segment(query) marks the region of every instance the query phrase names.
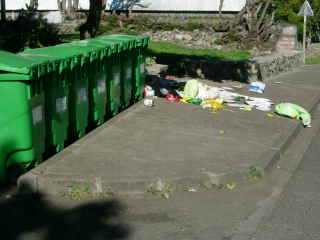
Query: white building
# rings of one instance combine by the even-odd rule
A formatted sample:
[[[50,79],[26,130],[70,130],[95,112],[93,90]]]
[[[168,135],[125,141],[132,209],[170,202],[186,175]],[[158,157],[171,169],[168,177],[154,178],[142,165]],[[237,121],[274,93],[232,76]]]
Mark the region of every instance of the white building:
[[[146,7],[140,8],[135,6],[134,10],[142,12],[198,12],[218,12],[220,0],[141,0],[141,3]],[[62,17],[59,11],[58,6],[58,0],[38,0],[38,10],[45,11],[49,11],[45,15],[49,22],[53,22],[58,23],[62,21]],[[244,7],[246,0],[224,0],[224,4],[222,10],[224,12],[238,12]],[[26,9],[26,4],[30,4],[30,0],[6,0],[6,9],[9,11],[17,11],[21,9]],[[79,9],[85,10],[89,8],[89,0],[79,0]],[[110,8],[114,3],[126,1],[127,0],[107,0],[107,5],[106,10],[110,10]]]
[[[219,0],[142,0],[142,3],[148,7],[144,8],[140,8],[136,7],[135,10],[148,11],[161,11],[165,12],[176,11],[182,11],[180,12],[188,11],[197,12],[195,11],[213,12],[218,11],[219,7]],[[246,0],[224,0],[223,11],[231,12],[235,12],[240,11],[245,4]],[[6,6],[7,10],[17,10],[25,8],[26,3],[27,5],[31,0],[6,0]],[[58,5],[57,0],[38,0],[39,4],[39,10],[58,10]],[[89,5],[89,0],[79,0],[79,5],[81,9],[88,9]],[[113,2],[124,1],[122,0],[107,0],[107,10],[109,10],[110,6]]]

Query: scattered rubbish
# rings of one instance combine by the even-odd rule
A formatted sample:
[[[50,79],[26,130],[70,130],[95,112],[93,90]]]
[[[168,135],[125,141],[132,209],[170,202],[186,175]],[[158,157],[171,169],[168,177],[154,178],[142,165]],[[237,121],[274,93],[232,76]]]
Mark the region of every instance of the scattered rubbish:
[[[148,107],[153,107],[154,105],[154,100],[152,99],[147,98],[145,99],[144,100],[144,105]]]
[[[234,182],[226,184],[226,188],[229,190],[234,190],[236,188],[236,184],[237,183]]]
[[[195,98],[185,97],[183,98],[182,98],[181,102],[188,103],[196,105],[201,105],[202,101],[201,99]]]
[[[223,100],[221,99],[216,99],[212,100],[206,100],[202,101],[202,103],[201,104],[203,109],[211,109],[215,111],[217,111],[223,109]]]
[[[171,102],[179,102],[180,100],[180,98],[172,94],[167,94],[166,97],[167,100]]]
[[[221,87],[221,89],[229,91],[227,90],[232,91],[233,91],[233,88],[231,87]]]
[[[245,107],[241,107],[240,110],[247,111],[248,112],[252,111],[252,107],[250,106],[243,106]]]
[[[282,84],[282,82],[278,81],[279,82],[274,82],[274,84]]]
[[[199,90],[199,82],[196,80],[188,80],[186,84],[184,90],[184,96],[187,97],[192,98],[196,98],[198,94]]]
[[[145,85],[144,91],[144,95],[145,97],[144,102],[144,106],[151,107],[155,106],[154,105],[155,92],[152,87],[147,85],[146,87]]]
[[[162,179],[158,178],[152,183],[148,186],[147,191],[148,192],[154,195],[160,196],[166,199],[169,199],[171,194],[173,193],[174,189],[173,185],[168,182],[163,181]]]
[[[242,89],[243,87],[243,85],[241,84],[232,86],[233,88]]]
[[[306,127],[311,127],[311,116],[309,112],[307,110],[300,106],[292,103],[281,103],[275,106],[275,113],[277,113],[279,115],[287,117],[294,119],[301,120],[305,128]]]
[[[188,189],[188,192],[193,192],[194,193],[198,192],[198,189],[197,189],[193,187],[192,187]]]
[[[198,91],[197,98],[204,99],[214,99],[219,97],[219,88],[213,87],[200,83],[198,85]]]
[[[238,103],[229,103],[228,106],[231,107],[240,108],[244,108],[248,106],[249,105]]]
[[[275,117],[274,116],[272,113],[268,113],[267,116],[271,118]]]
[[[172,77],[172,79],[160,78],[159,80],[159,84],[160,88],[168,88],[166,89],[180,88],[180,87],[185,85],[185,83],[176,81],[175,79],[174,81]]]
[[[246,99],[246,103],[250,106],[257,109],[258,110],[267,112],[271,111],[272,106],[273,104],[269,99],[261,98],[257,98],[249,97],[247,101]]]
[[[165,79],[170,80],[174,80],[175,78],[175,77],[170,75],[166,75],[165,78]]]
[[[155,96],[155,92],[152,87],[147,85],[146,87],[145,85],[144,92],[144,96],[147,97],[154,97]]]
[[[261,82],[252,82],[249,86],[249,91],[252,92],[258,93],[261,94],[264,92],[266,85],[265,83]]]
[[[169,94],[169,91],[165,88],[161,88],[160,91],[163,96],[165,96]]]
[[[249,112],[255,109],[266,112],[270,112],[272,110],[273,102],[270,100],[265,98],[251,97],[240,94],[234,92],[234,88],[238,88],[242,87],[242,85],[230,87],[216,87],[207,85],[194,79],[186,82],[184,86],[184,90],[180,91],[177,89],[172,90],[165,87],[160,88],[161,94],[166,97],[167,100],[173,102],[179,101],[183,103],[188,103],[197,105],[201,105],[203,109],[213,110],[214,113],[224,108],[225,104],[230,107],[238,108],[241,110]],[[261,93],[264,91],[266,86],[265,83],[259,82],[254,82],[250,84],[249,90]],[[166,81],[171,81],[176,82],[173,80],[163,80]]]

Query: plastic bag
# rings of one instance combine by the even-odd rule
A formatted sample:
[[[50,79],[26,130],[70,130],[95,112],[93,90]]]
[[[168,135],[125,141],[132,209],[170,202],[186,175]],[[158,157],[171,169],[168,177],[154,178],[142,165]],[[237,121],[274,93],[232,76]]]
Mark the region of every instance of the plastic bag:
[[[283,103],[276,105],[275,110],[276,113],[282,116],[290,117],[291,118],[301,120],[304,126],[307,127],[311,127],[311,116],[309,112],[302,107],[298,105],[291,103]]]
[[[219,88],[213,87],[200,83],[198,85],[198,93],[197,98],[202,99],[214,99],[218,97],[219,95]]]
[[[202,108],[207,109],[214,109],[212,110],[217,111],[223,109],[223,100],[221,99],[216,99],[214,100],[207,100],[203,101],[201,105],[202,105]]]
[[[266,85],[265,83],[261,82],[252,82],[249,86],[249,91],[252,92],[258,93],[261,94],[264,92]]]
[[[199,90],[199,82],[196,80],[188,80],[184,88],[184,95],[185,97],[196,98],[198,94]]]

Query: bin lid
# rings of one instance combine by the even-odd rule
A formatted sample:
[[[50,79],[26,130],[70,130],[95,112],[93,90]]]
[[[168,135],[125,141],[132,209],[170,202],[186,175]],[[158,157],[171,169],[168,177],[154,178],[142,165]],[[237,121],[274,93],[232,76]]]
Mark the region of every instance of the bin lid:
[[[102,35],[104,36],[100,36],[96,39],[99,39],[103,41],[108,42],[114,43],[118,45],[118,52],[129,50],[130,50],[135,47],[135,41],[133,40],[126,39],[122,39],[115,37],[111,37],[114,35]]]
[[[119,39],[125,40],[134,41],[135,47],[147,47],[147,46],[149,43],[149,37],[145,35],[134,35],[116,34],[112,34],[114,35],[109,35],[109,37]]]
[[[97,42],[93,42],[89,40],[83,40],[79,41],[75,41],[67,44],[65,45],[74,48],[78,51],[79,51],[79,54],[83,54],[86,56],[92,61],[99,59],[103,59],[104,57],[109,55],[109,46],[105,44]]]
[[[120,47],[119,43],[115,42],[111,40],[100,38],[94,38],[87,40],[95,44],[102,44],[104,46],[108,46],[109,50],[109,54],[115,53],[119,53],[120,49]]]
[[[86,56],[80,54],[78,50],[69,46],[65,44],[61,44],[51,47],[40,48],[34,49],[28,49],[23,52],[23,55],[30,55],[42,57],[53,60],[54,59],[58,65],[59,69],[60,72],[68,68],[74,69],[73,68],[78,65],[83,65],[87,60]]]
[[[42,55],[30,53],[24,52],[20,52],[22,53],[18,53],[18,55],[23,57],[36,63],[40,64],[45,62],[46,64],[46,70],[47,72],[51,72],[58,71],[59,64],[58,59],[47,55]]]
[[[8,80],[8,77],[12,77],[13,75],[12,74],[16,74],[13,76],[22,75],[27,75],[31,77],[25,77],[19,76],[19,79],[10,79],[13,80],[29,80],[33,77],[39,77],[47,73],[48,69],[48,61],[42,61],[36,62],[35,60],[21,56],[19,55],[4,51],[0,51],[0,74],[4,76],[0,79],[3,80]],[[11,74],[12,75],[5,75],[7,74]]]
[[[3,73],[5,74],[0,74],[0,81],[28,81],[32,79],[33,78],[29,75],[13,73]]]

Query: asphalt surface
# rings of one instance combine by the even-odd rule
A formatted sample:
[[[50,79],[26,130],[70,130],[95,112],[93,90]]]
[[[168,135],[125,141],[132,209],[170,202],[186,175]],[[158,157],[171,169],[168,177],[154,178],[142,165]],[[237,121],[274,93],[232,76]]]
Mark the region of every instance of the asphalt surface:
[[[313,240],[320,239],[320,193],[319,189],[320,183],[320,163],[319,159],[320,153],[320,134],[319,131],[306,153],[303,160],[276,205],[271,215],[265,219],[263,221],[259,226],[256,233],[252,239],[258,240],[263,239],[292,240],[305,240],[303,239]]]

